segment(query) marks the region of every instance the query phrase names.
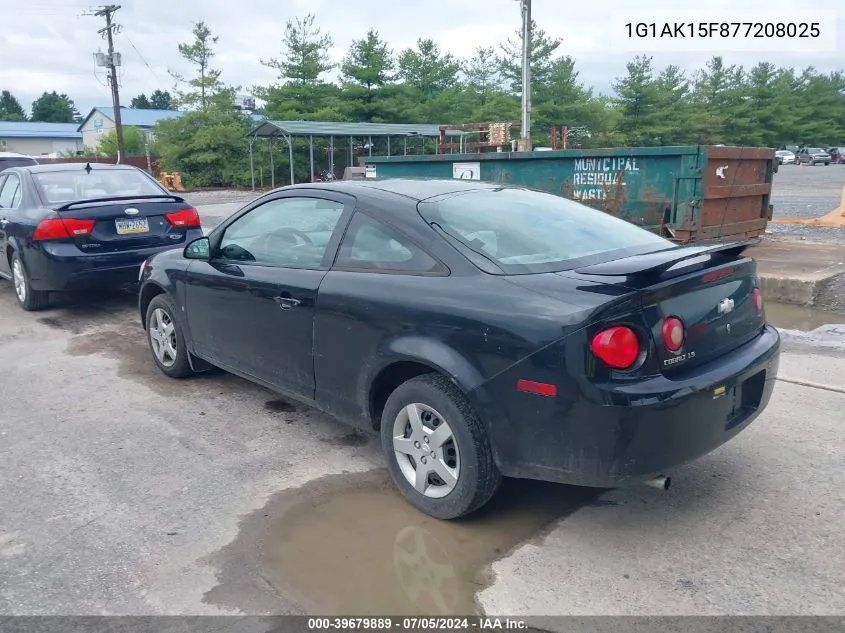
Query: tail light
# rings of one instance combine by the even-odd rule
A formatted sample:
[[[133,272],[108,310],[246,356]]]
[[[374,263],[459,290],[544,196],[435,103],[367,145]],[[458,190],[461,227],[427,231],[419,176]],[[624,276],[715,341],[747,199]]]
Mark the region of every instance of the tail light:
[[[681,320],[675,317],[668,317],[664,319],[662,327],[662,336],[665,347],[672,352],[677,352],[682,348],[685,338],[685,331],[684,326]]]
[[[165,215],[166,220],[174,227],[198,227],[202,225],[197,210],[191,207],[166,214]]]
[[[33,235],[33,239],[39,241],[62,239],[73,237],[91,235],[95,225],[95,220],[66,218],[68,219],[56,218],[50,218],[44,220],[37,225]]]
[[[593,354],[609,366],[618,369],[625,369],[631,367],[638,358],[640,351],[638,338],[634,331],[624,326],[613,326],[599,333],[593,338],[591,347]]]
[[[762,294],[759,289],[755,287],[752,292],[754,307],[758,315],[763,314],[763,299]]]

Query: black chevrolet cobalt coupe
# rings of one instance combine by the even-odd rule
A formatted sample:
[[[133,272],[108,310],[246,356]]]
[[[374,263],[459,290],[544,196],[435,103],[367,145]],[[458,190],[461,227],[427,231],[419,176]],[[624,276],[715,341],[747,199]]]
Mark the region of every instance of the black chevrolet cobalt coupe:
[[[754,261],[741,253],[749,241],[680,247],[629,223],[558,196],[521,188],[459,180],[373,180],[294,185],[263,195],[184,249],[158,254],[141,265],[139,307],[154,361],[166,375],[178,378],[216,366],[311,405],[363,430],[378,432],[395,484],[415,507],[435,517],[452,520],[481,507],[494,495],[504,475],[604,488],[639,482],[665,482],[667,470],[710,452],[745,428],[768,404],[777,373],[781,339],[766,322]]]
[[[197,212],[181,198],[170,193],[143,171],[131,166],[71,163],[14,167],[0,173],[0,276],[12,280],[19,304],[25,311],[47,307],[51,292],[91,289],[137,281],[138,265],[149,256],[162,250],[180,247],[203,234]]]

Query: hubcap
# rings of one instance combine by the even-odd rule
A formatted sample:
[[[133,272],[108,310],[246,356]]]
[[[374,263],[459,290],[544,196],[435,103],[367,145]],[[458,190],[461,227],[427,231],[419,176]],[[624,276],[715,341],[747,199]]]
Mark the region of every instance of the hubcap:
[[[156,357],[161,364],[166,367],[170,367],[176,362],[177,354],[175,328],[172,319],[169,314],[159,307],[153,311],[150,320],[148,334],[152,349]]]
[[[21,262],[16,258],[13,263],[13,281],[16,293],[19,300],[22,303],[26,301],[27,293],[26,284]]]
[[[460,457],[457,443],[449,424],[435,409],[420,403],[414,403],[408,405],[401,410],[395,419],[393,427],[393,446],[399,467],[406,480],[421,494],[430,498],[443,498],[454,490],[460,474]]]

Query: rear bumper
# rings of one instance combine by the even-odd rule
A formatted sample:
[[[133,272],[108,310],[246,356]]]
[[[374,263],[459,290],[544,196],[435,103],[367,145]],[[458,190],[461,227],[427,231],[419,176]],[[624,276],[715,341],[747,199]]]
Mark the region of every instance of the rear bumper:
[[[159,252],[184,248],[185,244],[203,235],[201,229],[192,229],[187,232],[185,239],[177,244],[130,251],[102,254],[84,254],[73,244],[61,243],[46,244],[40,249],[26,249],[24,261],[32,288],[39,291],[74,291],[137,282],[140,264],[149,257]]]
[[[642,482],[709,453],[745,429],[768,406],[779,367],[780,339],[777,329],[767,326],[757,338],[729,354],[689,372],[680,378],[653,377],[639,382],[604,390],[604,402],[628,402],[625,406],[600,404],[582,397],[575,402],[550,404],[545,415],[541,406],[525,411],[525,419],[509,421],[505,426],[519,430],[519,436],[508,439],[505,434],[492,433],[497,462],[505,475],[601,488]]]

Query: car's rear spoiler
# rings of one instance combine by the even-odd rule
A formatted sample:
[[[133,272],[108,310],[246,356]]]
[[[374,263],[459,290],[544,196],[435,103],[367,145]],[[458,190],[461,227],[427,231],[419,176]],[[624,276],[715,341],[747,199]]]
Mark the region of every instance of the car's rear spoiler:
[[[759,237],[746,240],[684,246],[629,257],[589,266],[581,267],[574,271],[580,274],[606,276],[619,276],[656,275],[664,272],[680,262],[702,256],[717,255],[725,257],[736,257],[749,247],[759,243]]]
[[[181,203],[185,202],[184,198],[174,195],[135,195],[133,196],[113,196],[80,200],[70,202],[55,208],[57,212],[68,210],[74,207],[83,206],[90,204],[106,203],[111,202],[121,202],[137,200],[142,201],[147,200],[151,201],[160,200],[170,200]]]

